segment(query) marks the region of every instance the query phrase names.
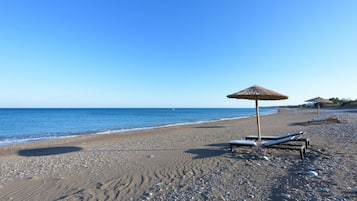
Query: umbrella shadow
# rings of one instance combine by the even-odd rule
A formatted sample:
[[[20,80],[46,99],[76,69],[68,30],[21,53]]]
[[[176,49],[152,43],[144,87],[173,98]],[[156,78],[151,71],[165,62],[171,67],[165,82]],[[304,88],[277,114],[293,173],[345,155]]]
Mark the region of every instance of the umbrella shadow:
[[[81,147],[69,146],[66,146],[62,147],[50,147],[42,148],[26,149],[20,150],[16,153],[20,156],[31,157],[44,156],[57,155],[64,154],[68,153],[81,151],[82,149]]]
[[[230,146],[226,143],[220,143],[216,144],[210,144],[205,146],[214,147],[218,147],[216,148],[210,148],[194,149],[190,149],[184,152],[195,155],[193,158],[194,159],[201,159],[215,157],[221,156],[227,153],[227,148]]]
[[[230,147],[228,143],[216,143],[214,144],[209,144],[205,146],[211,147],[215,147],[213,148],[192,149],[190,149],[184,152],[196,155],[192,158],[195,159],[202,159],[206,158],[217,157],[225,155],[225,157],[234,159],[243,160],[265,160],[265,159],[261,157],[265,154],[261,153],[264,150],[252,148],[241,148],[239,149],[244,150],[243,152],[239,152],[231,151],[229,147]]]
[[[296,122],[288,124],[290,126],[309,126],[309,123],[305,121],[306,122]]]
[[[227,143],[216,143],[212,144],[209,144],[205,146],[214,147],[219,147],[223,149],[224,148],[228,148],[229,146],[229,144]]]

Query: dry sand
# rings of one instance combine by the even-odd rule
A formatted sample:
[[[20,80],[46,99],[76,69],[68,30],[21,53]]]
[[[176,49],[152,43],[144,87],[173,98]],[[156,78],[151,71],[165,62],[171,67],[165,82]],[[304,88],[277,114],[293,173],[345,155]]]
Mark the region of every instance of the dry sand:
[[[346,111],[338,110],[332,112],[343,122],[336,124],[308,125],[304,123],[315,116],[315,110],[283,110],[279,114],[262,117],[261,124],[263,134],[270,135],[305,130],[304,137],[309,138],[311,143],[304,160],[300,160],[298,151],[270,149],[236,149],[233,153],[229,151],[228,141],[234,139],[243,139],[247,135],[256,133],[255,118],[243,119],[164,128],[127,133],[79,137],[54,141],[0,148],[0,200],[312,200],[357,200],[357,110]]]

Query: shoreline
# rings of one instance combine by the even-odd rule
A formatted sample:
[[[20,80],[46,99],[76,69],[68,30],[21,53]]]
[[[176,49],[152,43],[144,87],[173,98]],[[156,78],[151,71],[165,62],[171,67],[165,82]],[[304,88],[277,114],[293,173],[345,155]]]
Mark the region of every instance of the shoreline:
[[[228,141],[234,139],[242,139],[247,135],[256,133],[255,117],[198,124],[162,128],[119,134],[88,136],[0,148],[0,166],[2,174],[0,178],[0,200],[77,200],[186,200],[190,199],[201,200],[282,200],[284,196],[298,200],[330,198],[350,200],[357,197],[357,182],[355,178],[357,171],[356,135],[357,129],[357,113],[336,113],[343,123],[337,124],[309,125],[302,124],[316,115],[315,110],[297,110],[282,110],[277,114],[261,117],[261,127],[264,135],[275,135],[302,130],[306,131],[305,137],[309,138],[311,142],[305,160],[300,160],[298,152],[281,150],[266,150],[262,153],[254,149],[238,149],[233,153],[229,152]],[[311,177],[306,173],[311,170],[317,172],[318,176]],[[263,155],[270,160],[261,160]]]
[[[28,144],[40,142],[48,142],[63,139],[69,138],[73,138],[85,136],[96,135],[118,134],[132,132],[142,131],[156,129],[160,128],[173,127],[179,126],[192,125],[206,123],[211,123],[228,120],[235,120],[245,118],[250,118],[256,115],[252,115],[250,116],[227,117],[224,118],[208,120],[201,120],[185,122],[176,123],[159,125],[153,126],[139,127],[113,130],[109,130],[93,132],[82,132],[65,134],[57,136],[32,137],[28,138],[23,138],[8,140],[8,142],[3,142],[5,141],[0,142],[0,148],[3,147]],[[263,113],[261,116],[273,115],[279,113],[277,108],[272,112],[265,112],[266,114]],[[54,108],[60,110],[63,108]],[[80,108],[74,108],[75,110]],[[270,108],[273,109],[275,108]]]

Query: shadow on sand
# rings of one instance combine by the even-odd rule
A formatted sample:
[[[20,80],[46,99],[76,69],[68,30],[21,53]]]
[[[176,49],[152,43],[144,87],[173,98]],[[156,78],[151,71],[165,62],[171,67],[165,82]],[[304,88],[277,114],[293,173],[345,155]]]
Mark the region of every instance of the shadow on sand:
[[[309,123],[307,122],[296,122],[288,124],[290,126],[309,126]]]
[[[201,159],[214,157],[221,156],[227,153],[227,147],[229,147],[229,144],[225,143],[221,143],[217,144],[210,144],[205,146],[213,147],[217,147],[215,148],[210,148],[194,149],[190,149],[184,152],[195,155],[193,158],[194,159]]]
[[[224,157],[241,160],[266,160],[261,156],[264,156],[264,149],[256,148],[240,148],[239,152],[234,151],[232,152],[229,147],[229,143],[218,143],[214,144],[209,144],[205,146],[211,147],[213,148],[192,149],[185,151],[187,153],[195,155],[192,159],[202,159],[221,156],[225,155]]]
[[[20,156],[31,157],[42,156],[46,156],[63,154],[73,152],[81,151],[82,149],[81,147],[67,146],[63,147],[49,147],[43,148],[25,149],[21,150],[16,153]]]
[[[225,128],[225,126],[197,126],[192,128],[211,128],[209,129],[214,128]]]

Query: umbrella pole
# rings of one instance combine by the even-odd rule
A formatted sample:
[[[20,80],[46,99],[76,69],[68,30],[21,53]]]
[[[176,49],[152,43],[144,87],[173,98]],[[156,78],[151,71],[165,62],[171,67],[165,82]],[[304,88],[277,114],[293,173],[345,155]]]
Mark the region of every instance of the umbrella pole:
[[[258,99],[255,100],[256,108],[256,117],[257,123],[258,137],[258,141],[261,141],[261,134],[260,121],[259,108],[258,103]]]

